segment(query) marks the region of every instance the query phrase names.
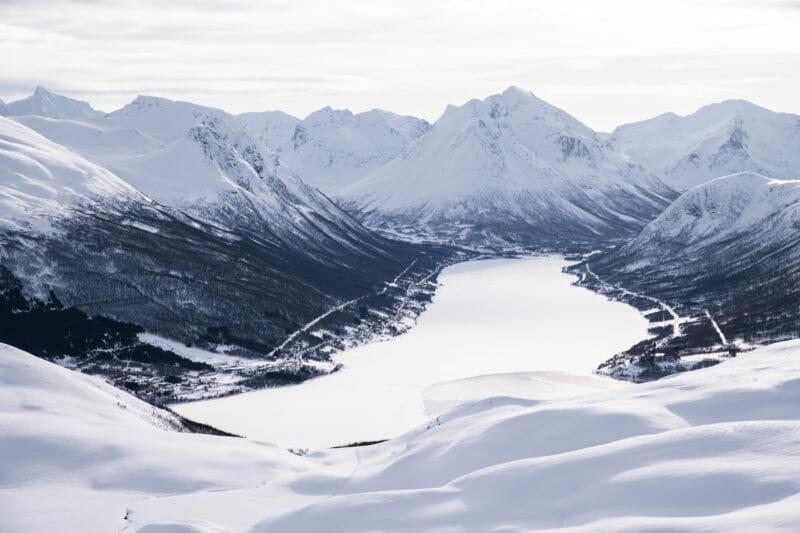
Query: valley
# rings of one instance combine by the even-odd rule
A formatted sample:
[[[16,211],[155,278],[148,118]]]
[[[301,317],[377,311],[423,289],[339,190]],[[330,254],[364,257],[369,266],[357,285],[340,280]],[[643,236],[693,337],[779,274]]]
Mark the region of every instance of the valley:
[[[378,109],[356,112],[326,106],[302,118],[278,111],[233,112],[144,94],[109,114],[39,86],[28,97],[0,106],[0,530],[153,533],[349,531],[709,531],[797,529],[800,354],[800,160],[796,158],[800,117],[731,99],[682,117],[671,113],[602,133],[518,86],[447,108],[435,122]]]
[[[417,325],[399,337],[389,337],[332,355],[333,361],[342,368],[331,375],[319,377],[296,387],[272,388],[214,400],[172,405],[179,414],[230,432],[287,447],[316,449],[355,442],[393,438],[424,423],[435,415],[426,408],[427,390],[448,382],[473,379],[480,376],[521,372],[544,376],[557,383],[562,382],[565,390],[584,390],[570,384],[581,383],[590,391],[592,371],[604,360],[647,335],[647,321],[631,307],[610,301],[573,285],[574,277],[561,272],[564,261],[556,256],[497,259],[464,262],[442,270],[431,306],[419,317]],[[597,389],[614,386],[597,377]],[[501,389],[487,395],[504,394]]]

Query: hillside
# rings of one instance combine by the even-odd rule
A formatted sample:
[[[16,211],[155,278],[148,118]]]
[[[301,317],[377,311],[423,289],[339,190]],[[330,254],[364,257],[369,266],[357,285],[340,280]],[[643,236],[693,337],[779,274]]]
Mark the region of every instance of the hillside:
[[[246,114],[242,117],[271,149],[275,150],[305,180],[330,196],[336,196],[341,189],[356,181],[395,157],[407,144],[430,129],[430,124],[419,118],[399,115],[378,109],[355,114],[348,110],[337,110],[326,107],[312,113],[300,121],[292,121],[293,117],[275,113]]]
[[[744,171],[749,171],[779,179],[800,179],[800,154],[797,149],[800,144],[800,116],[787,113],[777,113],[743,100],[728,100],[706,106],[694,113],[683,117],[669,113],[641,122],[620,126],[610,135],[610,140],[618,149],[634,158],[676,190],[684,191],[718,177]]]
[[[516,87],[483,100],[472,100],[460,107],[450,106],[429,132],[414,140],[400,155],[358,182],[341,190],[338,196],[360,211],[365,224],[393,234],[473,245],[510,246],[520,245],[577,248],[634,235],[675,197],[674,192],[628,158],[617,153],[593,131],[563,111]]]
[[[729,350],[726,344],[762,344],[800,335],[800,235],[800,181],[782,181],[744,172],[710,181],[687,191],[634,239],[618,249],[589,258],[587,262],[591,272],[583,281],[595,284],[597,275],[610,292],[612,286],[665,302],[688,321],[676,329],[667,322],[658,334],[671,337],[656,348],[647,343],[635,348],[638,353],[677,355]],[[654,313],[654,320],[667,320]],[[653,302],[641,304],[653,308]]]
[[[87,102],[76,100],[53,93],[38,85],[33,94],[26,98],[5,104],[5,112],[0,114],[5,114],[11,116],[37,115],[57,119],[87,120],[101,117],[103,113],[92,108]]]
[[[211,108],[141,96],[125,108],[96,119],[78,121],[32,116],[2,119],[4,151],[0,155],[9,178],[2,186],[3,224],[1,262],[23,286],[23,293],[47,302],[51,291],[63,305],[144,328],[147,332],[212,351],[198,356],[201,363],[219,359],[216,350],[257,360],[233,362],[236,379],[214,374],[208,379],[180,372],[171,386],[160,380],[166,377],[154,369],[132,372],[143,393],[173,394],[185,387],[209,386],[212,396],[244,381],[244,386],[294,382],[334,369],[328,351],[315,354],[311,346],[336,344],[347,329],[363,325],[358,336],[368,335],[370,327],[381,327],[394,313],[368,314],[361,307],[391,310],[403,304],[406,289],[433,273],[443,256],[441,251],[384,239],[361,225],[316,189],[303,182],[234,117]],[[129,368],[129,362],[83,360],[77,365],[116,379],[119,365]],[[303,328],[307,323],[338,308],[325,323],[330,331],[330,339],[312,338]],[[292,353],[309,351],[306,362],[294,360]],[[391,291],[385,284],[396,280]]]

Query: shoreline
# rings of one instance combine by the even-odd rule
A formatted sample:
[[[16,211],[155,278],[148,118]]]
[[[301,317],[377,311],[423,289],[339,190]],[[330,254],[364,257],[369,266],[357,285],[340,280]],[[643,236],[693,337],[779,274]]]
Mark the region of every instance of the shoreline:
[[[514,259],[497,259],[470,261],[453,265],[442,273],[435,303],[419,319],[417,326],[388,342],[371,343],[338,353],[335,360],[344,370],[310,380],[296,386],[266,389],[210,400],[172,405],[183,416],[238,434],[292,448],[315,448],[395,437],[427,421],[423,391],[432,385],[488,375],[521,372],[556,372],[566,375],[581,374],[586,386],[602,379],[591,375],[599,361],[646,332],[646,321],[628,305],[610,301],[573,284],[574,276],[561,272],[566,260],[561,256],[537,256]]]

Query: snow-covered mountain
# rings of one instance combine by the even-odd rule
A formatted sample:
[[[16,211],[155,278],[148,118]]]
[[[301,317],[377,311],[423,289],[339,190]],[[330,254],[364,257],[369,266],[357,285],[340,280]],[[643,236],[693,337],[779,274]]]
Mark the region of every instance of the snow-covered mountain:
[[[8,115],[8,110],[7,105],[1,98],[0,101],[0,116],[4,116]]]
[[[591,270],[606,282],[668,302],[682,315],[704,321],[715,320],[716,325],[699,323],[683,328],[686,339],[679,341],[689,348],[704,349],[720,344],[722,335],[730,342],[742,339],[749,343],[764,343],[800,335],[800,186],[800,181],[781,181],[748,172],[744,172],[710,181],[687,191],[630,242],[608,253],[591,257],[588,261]]]
[[[13,116],[35,115],[58,119],[65,119],[82,120],[100,117],[103,113],[92,108],[87,102],[75,100],[64,96],[52,93],[40,86],[37,86],[32,96],[6,104],[6,115]]]
[[[778,179],[800,179],[800,116],[787,113],[777,113],[743,100],[729,100],[706,106],[691,115],[683,117],[670,113],[640,122],[621,126],[615,129],[610,138],[614,145],[640,162],[673,188],[683,191],[717,177],[744,171],[750,171]]]
[[[0,117],[0,220],[0,227],[21,231],[30,228],[46,230],[50,224],[78,209],[86,209],[102,203],[110,207],[123,203],[142,202],[147,199],[111,172],[52,142],[30,129],[8,118]]]
[[[315,189],[307,185],[274,154],[268,150],[240,120],[222,111],[185,102],[176,102],[156,97],[140,96],[122,109],[90,121],[55,120],[34,116],[18,118],[20,122],[113,172],[133,187],[162,205],[175,208],[213,224],[221,224],[229,229],[237,227],[250,228],[262,238],[288,245],[295,251],[335,254],[335,250],[374,246],[373,237],[351,217],[337,207]]]
[[[399,438],[375,446],[315,451],[302,458],[257,440],[179,433],[174,418],[89,376],[64,369],[0,344],[0,482],[2,525],[9,531],[43,532],[172,531],[206,533],[221,531],[281,532],[348,531],[643,531],[751,531],[755,530],[794,531],[800,523],[800,412],[796,406],[800,388],[800,345],[794,341],[767,347],[717,366],[653,383],[551,400],[534,387],[510,398],[503,383],[513,385],[515,375],[496,375],[495,396],[461,405]],[[460,385],[473,394],[472,382]]]
[[[301,121],[293,122],[293,118],[282,114],[248,114],[242,117],[261,137],[268,146],[277,151],[285,162],[307,181],[333,197],[344,187],[366,175],[394,157],[411,141],[430,129],[430,124],[423,120],[376,109],[356,114],[348,110],[336,110],[326,107],[312,113]],[[291,124],[291,132],[287,136]]]
[[[620,249],[619,253],[634,253],[651,256],[651,264],[661,263],[676,252],[696,257],[696,260],[708,260],[707,256],[699,252],[716,243],[737,241],[738,253],[742,256],[752,254],[763,255],[752,247],[765,248],[785,240],[798,238],[796,231],[800,221],[800,180],[777,180],[750,172],[741,172],[715,179],[688,191],[672,204],[655,220],[646,226],[636,238]]]
[[[386,231],[464,243],[529,244],[575,246],[632,235],[662,210],[677,194],[630,159],[619,154],[593,131],[563,111],[516,87],[482,100],[471,100],[461,107],[450,106],[429,132],[417,138],[394,159],[361,180],[341,190],[339,196],[362,211],[367,224]]]
[[[250,112],[237,115],[266,145],[269,149],[277,153],[281,154],[286,147],[289,146],[294,134],[296,126],[301,122],[301,119],[280,111],[266,111],[262,112]]]
[[[105,116],[80,121],[30,116],[3,119],[2,186],[3,225],[1,262],[33,294],[45,301],[51,290],[65,306],[144,327],[147,331],[191,344],[228,346],[250,356],[269,353],[306,323],[349,300],[380,292],[423,251],[419,246],[386,240],[366,229],[317,190],[302,181],[239,120],[217,109],[141,96],[124,108]],[[281,370],[281,379],[303,379],[318,370],[303,366]],[[352,325],[356,307],[342,314],[344,322]],[[300,335],[297,344],[307,343],[306,334]],[[94,370],[106,368],[89,361]]]
[[[375,244],[372,239],[356,221],[303,181],[273,153],[238,119],[218,110],[184,102],[177,102],[151,97],[139,97],[133,102],[99,122],[101,126],[109,125],[117,131],[124,130],[143,133],[146,146],[149,139],[157,139],[163,146],[143,148],[141,152],[117,161],[108,161],[108,165],[127,181],[163,204],[177,207],[185,212],[231,226],[262,227],[286,244],[305,253],[332,254],[338,249],[350,250],[367,249]]]

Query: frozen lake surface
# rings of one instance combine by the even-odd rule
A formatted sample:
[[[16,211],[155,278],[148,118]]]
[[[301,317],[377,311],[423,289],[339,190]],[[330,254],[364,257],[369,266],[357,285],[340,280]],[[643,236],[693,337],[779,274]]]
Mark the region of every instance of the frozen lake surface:
[[[314,448],[395,437],[427,421],[449,406],[472,398],[509,394],[548,397],[625,385],[589,375],[601,362],[647,336],[647,321],[633,308],[572,285],[575,276],[563,274],[560,269],[567,264],[562,258],[553,256],[466,262],[446,268],[439,277],[440,285],[432,304],[409,333],[389,341],[365,345],[334,356],[344,367],[342,371],[295,386],[262,390],[219,399],[174,405],[174,409],[185,416],[249,438],[296,448]],[[522,372],[515,391],[492,388],[494,383],[509,383],[477,376]]]

